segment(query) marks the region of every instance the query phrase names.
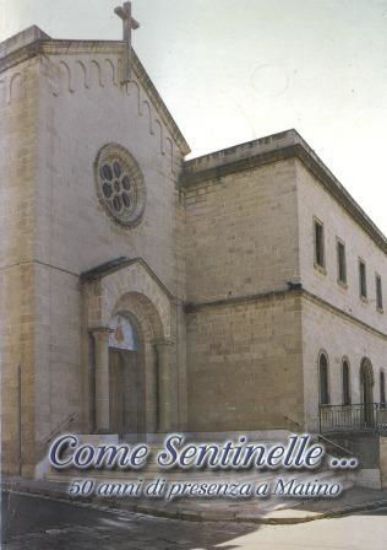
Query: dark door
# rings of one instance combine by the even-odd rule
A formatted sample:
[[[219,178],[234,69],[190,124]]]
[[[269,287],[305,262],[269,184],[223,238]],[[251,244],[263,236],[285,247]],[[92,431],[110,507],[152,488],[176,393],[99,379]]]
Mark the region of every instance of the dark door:
[[[138,364],[138,352],[132,351],[111,349],[109,361],[110,375],[110,428],[112,433],[118,433],[119,435],[140,433],[144,431],[145,413],[145,401],[144,382],[141,369]]]
[[[124,368],[123,359],[120,351],[111,350],[109,359],[110,377],[110,428],[111,432],[120,434],[124,433],[125,427],[125,405]]]

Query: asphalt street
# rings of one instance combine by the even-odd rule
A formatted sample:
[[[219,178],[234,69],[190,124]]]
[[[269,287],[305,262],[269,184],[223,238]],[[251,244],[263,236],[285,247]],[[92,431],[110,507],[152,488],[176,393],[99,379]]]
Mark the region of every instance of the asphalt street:
[[[8,550],[128,550],[170,550],[174,549],[193,550],[237,549],[250,550],[340,550],[385,550],[387,546],[387,509],[334,519],[320,520],[303,524],[284,526],[263,526],[226,523],[199,523],[152,517],[128,512],[90,508],[44,498],[12,493],[3,493],[2,503],[3,549]]]
[[[189,522],[177,521],[120,511],[102,511],[91,508],[43,498],[10,493],[2,500],[3,516],[5,523],[3,549],[16,550],[97,550],[129,550],[136,549],[163,550],[179,548],[187,550],[197,548],[216,549],[218,545],[255,530],[255,526],[244,527],[237,525],[205,524]]]

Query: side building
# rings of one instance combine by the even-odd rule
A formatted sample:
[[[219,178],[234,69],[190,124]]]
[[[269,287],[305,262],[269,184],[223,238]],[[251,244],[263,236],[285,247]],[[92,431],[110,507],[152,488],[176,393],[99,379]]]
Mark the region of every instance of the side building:
[[[263,428],[320,431],[361,430],[386,424],[387,318],[383,308],[383,284],[387,279],[387,240],[296,131],[291,130],[186,162],[183,179],[186,199],[187,226],[187,316],[190,427],[195,431],[205,430],[209,424],[218,430]]]

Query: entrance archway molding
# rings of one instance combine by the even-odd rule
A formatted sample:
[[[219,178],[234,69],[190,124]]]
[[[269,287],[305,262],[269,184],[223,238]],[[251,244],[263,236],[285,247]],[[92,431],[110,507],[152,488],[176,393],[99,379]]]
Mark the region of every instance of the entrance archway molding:
[[[143,355],[142,366],[145,370],[146,387],[145,398],[146,421],[145,426],[146,432],[153,433],[157,431],[168,432],[174,423],[174,415],[173,396],[176,390],[173,386],[176,356],[174,334],[175,321],[174,300],[143,260],[138,259],[134,261],[126,261],[114,270],[101,270],[90,277],[83,276],[85,303],[85,317],[88,332],[92,335],[94,343],[95,417],[95,431],[99,433],[110,433],[109,375],[109,337],[111,330],[108,325],[115,314],[127,314],[136,320],[140,328],[142,353]]]

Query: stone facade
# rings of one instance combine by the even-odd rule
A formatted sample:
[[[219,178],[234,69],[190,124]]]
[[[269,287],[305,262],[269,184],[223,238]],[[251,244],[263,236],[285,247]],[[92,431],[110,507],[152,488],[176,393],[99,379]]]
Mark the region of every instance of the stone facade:
[[[385,437],[381,439],[380,450],[380,463],[382,488],[385,489],[387,488],[387,437],[386,439]]]
[[[119,84],[123,46],[121,42],[54,41],[34,26],[3,44],[0,51],[0,70],[2,169],[0,220],[0,303],[3,467],[7,473],[32,475],[54,434],[71,429],[85,433],[109,431],[112,395],[109,390],[111,372],[109,338],[111,319],[118,314],[128,315],[139,338],[135,367],[142,370],[144,382],[142,431],[150,432],[180,430],[195,432],[286,429],[319,431],[319,357],[322,350],[328,355],[331,404],[342,403],[341,367],[344,356],[350,361],[352,402],[361,402],[360,365],[368,357],[374,372],[373,394],[376,402],[381,394],[379,371],[386,369],[387,316],[375,307],[375,272],[387,281],[386,240],[296,131],[289,131],[185,162],[189,148],[137,57],[133,56],[132,81],[126,85]],[[127,228],[110,217],[97,194],[95,163],[99,151],[107,144],[116,144],[130,153],[140,169],[146,189],[145,209],[141,221]],[[326,265],[323,271],[314,267],[314,218],[324,223]],[[336,238],[346,243],[348,280],[347,288],[337,283]],[[358,296],[358,258],[367,262],[368,302]]]
[[[194,307],[187,317],[188,351],[188,380],[189,428],[195,432],[216,431],[253,431],[259,429],[287,429],[297,431],[303,426],[303,386],[301,324],[301,302],[299,296],[283,295],[254,298]]]
[[[221,176],[206,175],[203,165],[207,158],[188,162],[186,192],[187,234],[187,300],[193,303],[187,314],[188,345],[189,407],[190,425],[194,431],[206,431],[210,427],[218,431],[227,430],[288,427],[294,429],[303,422],[301,393],[303,387],[301,344],[301,303],[299,298],[287,293],[287,281],[297,282],[299,278],[298,249],[296,167],[293,159]],[[203,174],[203,179],[190,183],[188,177],[194,174]],[[274,411],[272,403],[278,399],[279,406]]]

